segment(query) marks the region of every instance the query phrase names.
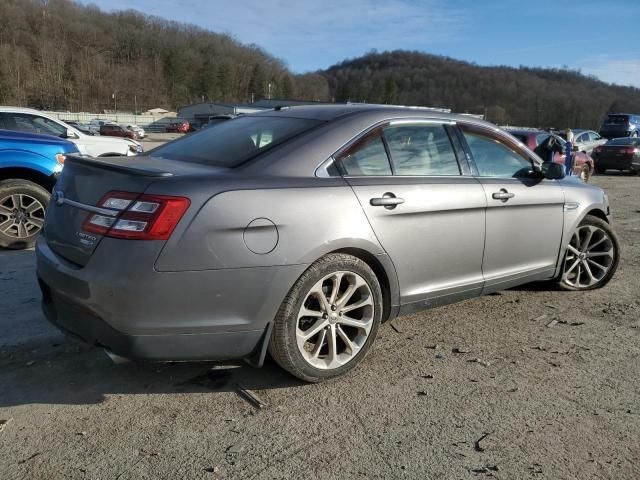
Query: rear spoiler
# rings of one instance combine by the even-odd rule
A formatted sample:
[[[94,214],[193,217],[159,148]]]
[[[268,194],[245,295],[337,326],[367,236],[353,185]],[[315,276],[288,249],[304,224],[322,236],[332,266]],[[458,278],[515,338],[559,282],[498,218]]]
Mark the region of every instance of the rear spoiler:
[[[137,157],[124,157],[120,156],[108,157],[92,157],[75,155],[71,154],[66,156],[65,163],[73,163],[102,168],[114,171],[142,176],[159,178],[162,177],[172,177],[172,173],[151,167],[144,167],[142,168],[120,163],[125,159],[132,162]]]

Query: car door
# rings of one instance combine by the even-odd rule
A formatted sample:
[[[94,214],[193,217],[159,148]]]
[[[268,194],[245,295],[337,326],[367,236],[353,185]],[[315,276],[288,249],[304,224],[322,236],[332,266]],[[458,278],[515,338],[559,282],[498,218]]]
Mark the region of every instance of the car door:
[[[498,130],[472,124],[458,124],[476,177],[484,189],[487,204],[485,246],[482,267],[485,283],[483,294],[530,281],[553,277],[558,259],[564,218],[564,192],[556,180],[548,180],[532,175],[532,165],[529,152]]]
[[[461,167],[448,130],[449,126],[439,122],[402,120],[389,122],[374,129],[336,156],[347,181],[352,187],[379,241],[392,260],[397,272],[401,296],[402,312],[413,311],[477,295],[481,292],[483,284],[481,268],[484,239],[484,212],[486,201],[483,189],[470,174],[466,161]]]

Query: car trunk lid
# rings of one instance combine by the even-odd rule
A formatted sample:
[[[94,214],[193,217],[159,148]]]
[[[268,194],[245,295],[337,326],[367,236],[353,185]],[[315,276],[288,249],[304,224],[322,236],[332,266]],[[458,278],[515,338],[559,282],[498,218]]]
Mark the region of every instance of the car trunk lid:
[[[127,192],[142,195],[149,185],[156,181],[168,181],[175,176],[191,174],[204,168],[176,161],[145,157],[110,157],[98,159],[68,155],[63,171],[54,188],[52,200],[47,212],[44,230],[47,243],[54,252],[69,261],[84,267],[105,235],[85,230],[84,223],[88,217],[96,213],[118,219],[122,212],[118,210],[101,206],[100,201],[109,192]]]

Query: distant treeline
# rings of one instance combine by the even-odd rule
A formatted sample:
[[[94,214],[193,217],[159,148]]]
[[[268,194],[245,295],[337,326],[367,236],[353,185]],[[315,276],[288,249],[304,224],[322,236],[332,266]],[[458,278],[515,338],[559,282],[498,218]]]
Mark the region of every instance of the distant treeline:
[[[640,89],[610,85],[568,69],[484,67],[443,57],[408,51],[373,52],[356,59],[347,60],[324,71],[299,75],[291,73],[284,63],[255,45],[245,45],[229,36],[131,11],[106,13],[93,6],[83,6],[68,0],[0,0],[0,104],[27,106],[42,109],[97,112],[104,109],[141,110],[152,107],[174,108],[199,101],[246,102],[266,97],[324,101],[386,103],[450,108],[454,111],[483,114],[494,123],[526,126],[581,127],[596,128],[608,111],[630,111],[640,113]]]
[[[455,112],[486,114],[486,118],[498,124],[563,128],[568,127],[597,128],[606,113],[612,111],[640,112],[640,89],[610,85],[575,71],[563,69],[484,67],[443,57],[408,51],[374,52],[329,68],[325,73],[336,101],[359,101],[452,108]]]
[[[83,6],[67,0],[0,0],[0,104],[28,106],[43,109],[86,111],[119,108],[133,110],[135,102],[140,108],[157,107],[173,108],[205,99],[210,100],[244,102],[261,98],[270,92],[272,97],[328,100],[327,81],[320,74],[292,75],[283,63],[254,45],[246,46],[227,35],[212,33],[197,27],[149,16],[133,11],[106,13],[93,6]]]

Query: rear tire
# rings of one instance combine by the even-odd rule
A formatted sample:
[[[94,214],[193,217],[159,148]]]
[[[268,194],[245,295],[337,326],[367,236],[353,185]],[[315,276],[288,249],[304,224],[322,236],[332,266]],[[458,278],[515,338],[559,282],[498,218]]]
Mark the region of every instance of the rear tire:
[[[269,346],[269,353],[279,365],[297,378],[309,382],[318,382],[342,375],[354,368],[364,357],[374,342],[381,320],[383,308],[382,292],[376,276],[369,266],[361,260],[350,255],[335,253],[323,257],[310,266],[295,283],[285,298],[274,320],[274,327]]]
[[[12,249],[19,249],[32,247],[35,243],[37,236],[40,232],[44,223],[44,215],[49,203],[50,193],[38,184],[25,180],[12,179],[0,181],[0,247]]]
[[[581,291],[597,289],[606,285],[612,278],[617,268],[620,257],[620,249],[617,236],[608,223],[595,216],[587,215],[573,233],[563,261],[562,271],[558,284],[561,289],[573,291]]]

